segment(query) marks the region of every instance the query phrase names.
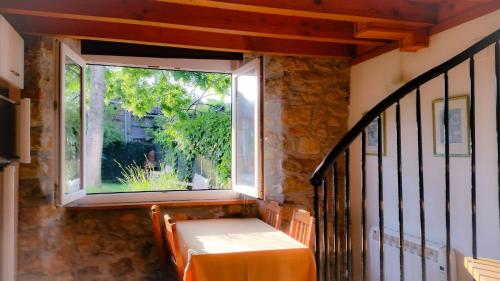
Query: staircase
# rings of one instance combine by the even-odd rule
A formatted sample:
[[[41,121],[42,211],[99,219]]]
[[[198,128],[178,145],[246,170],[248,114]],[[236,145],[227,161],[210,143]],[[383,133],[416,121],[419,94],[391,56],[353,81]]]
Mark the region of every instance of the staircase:
[[[500,30],[497,30],[454,57],[422,74],[399,88],[366,113],[346,134],[328,154],[314,172],[310,180],[314,190],[316,244],[317,280],[406,280],[414,280],[406,270],[410,267],[414,270],[418,269],[420,280],[436,281],[428,272],[429,258],[432,253],[426,234],[426,217],[435,215],[426,213],[425,194],[425,185],[421,95],[425,95],[425,91],[421,91],[422,86],[435,79],[439,79],[443,86],[443,106],[444,146],[443,153],[444,167],[442,191],[444,195],[444,204],[442,208],[445,219],[445,242],[443,246],[443,275],[442,280],[453,281],[454,258],[451,240],[451,215],[452,193],[450,160],[452,140],[450,136],[450,87],[448,73],[462,63],[469,64],[470,104],[468,111],[470,144],[470,204],[461,208],[470,208],[471,218],[462,218],[470,222],[472,261],[482,257],[478,253],[478,238],[482,237],[478,227],[478,217],[477,210],[482,207],[476,204],[480,189],[477,185],[476,148],[478,141],[476,137],[476,127],[479,123],[476,118],[476,113],[479,109],[476,104],[476,89],[475,56],[481,51],[494,45],[494,67],[496,99],[496,132],[490,132],[496,136],[496,148],[490,152],[496,154],[498,166],[497,174],[492,177],[498,186],[496,194],[491,194],[497,203],[497,210],[483,210],[495,214],[491,222],[500,234],[500,45]],[[398,271],[398,278],[388,277],[387,270],[387,241],[383,240],[390,236],[384,223],[384,176],[383,157],[384,149],[382,141],[376,143],[376,178],[367,178],[367,127],[376,122],[375,133],[380,140],[383,135],[383,113],[391,107],[395,107],[396,135],[396,154],[398,229],[391,233],[395,235],[395,247],[399,252],[398,265],[388,267]],[[415,253],[419,258],[409,264],[405,254],[410,244],[410,237],[405,237],[404,203],[412,198],[403,197],[403,178],[401,102],[404,97],[413,99],[416,123],[411,125],[415,127],[417,148],[414,152],[418,161],[418,194],[419,211],[420,229],[414,245],[419,245]],[[367,221],[368,212],[375,212],[378,216],[377,231],[373,232],[377,243],[378,266],[376,275],[368,273],[369,249],[370,230]],[[377,208],[369,209],[367,205],[367,180],[377,183]],[[350,163],[350,157],[355,153],[360,154],[361,163]],[[358,214],[361,225],[353,228],[353,213]],[[352,186],[351,180],[353,176],[361,177],[360,186]],[[356,164],[362,174],[351,174],[350,169]],[[361,148],[354,150],[353,142],[361,140]],[[353,238],[356,234],[362,239],[355,239],[361,245],[353,245]],[[353,210],[353,204],[356,201],[362,210]]]

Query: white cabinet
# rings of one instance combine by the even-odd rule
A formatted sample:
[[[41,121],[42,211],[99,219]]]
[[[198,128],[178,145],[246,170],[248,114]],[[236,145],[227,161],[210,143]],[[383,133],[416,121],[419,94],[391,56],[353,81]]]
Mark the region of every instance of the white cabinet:
[[[24,42],[22,38],[6,20],[5,18],[0,15],[0,79],[19,89],[24,89]]]

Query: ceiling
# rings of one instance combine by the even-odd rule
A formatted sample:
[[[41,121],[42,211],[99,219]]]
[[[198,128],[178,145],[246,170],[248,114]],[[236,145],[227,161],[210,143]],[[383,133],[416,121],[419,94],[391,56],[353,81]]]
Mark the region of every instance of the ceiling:
[[[19,32],[73,38],[208,50],[250,53],[279,54],[328,57],[351,57],[355,63],[399,47],[402,51],[416,51],[427,46],[429,36],[480,16],[500,9],[500,0],[28,0],[0,0],[0,11]]]

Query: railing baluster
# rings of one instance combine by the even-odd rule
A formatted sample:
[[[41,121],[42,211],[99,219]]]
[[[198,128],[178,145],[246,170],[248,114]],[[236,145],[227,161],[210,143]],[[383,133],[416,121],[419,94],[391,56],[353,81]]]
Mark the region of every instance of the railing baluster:
[[[401,141],[401,115],[400,104],[399,100],[396,104],[396,116],[397,148],[397,159],[398,191],[398,209],[399,231],[399,247],[400,275],[400,280],[402,281],[405,279],[404,266],[404,228],[403,205],[403,201],[402,178],[402,164]]]
[[[366,207],[367,209],[366,200],[366,133],[364,129],[362,132],[361,146],[362,144],[361,154],[362,152],[361,159],[361,170],[362,174],[361,191],[361,203],[362,207],[361,214],[361,243],[362,247],[361,251],[362,275],[362,280],[365,281],[367,277],[367,269],[366,256],[367,250],[366,217]]]
[[[495,63],[496,85],[496,94],[497,98],[496,105],[496,118],[497,122],[496,126],[497,130],[497,154],[498,176],[498,197],[499,219],[499,229],[500,227],[500,120],[500,64],[500,45],[497,39],[495,46]]]
[[[314,211],[315,219],[315,256],[317,268],[316,269],[316,277],[318,281],[320,281],[321,273],[320,275],[321,270],[320,261],[320,255],[321,249],[320,245],[319,226],[320,217],[319,210],[320,212],[319,203],[319,186],[314,186],[314,205],[315,213]]]
[[[384,222],[383,199],[383,164],[382,162],[383,146],[382,142],[386,140],[382,140],[383,135],[382,132],[382,115],[379,115],[377,120],[378,124],[378,154],[377,152],[378,160],[378,186],[379,208],[379,234],[380,236],[379,241],[379,245],[380,253],[379,251],[380,267],[380,281],[384,281]]]
[[[338,214],[337,216],[338,208],[337,200],[338,190],[338,178],[337,176],[338,172],[337,161],[333,165],[333,185],[334,187],[332,196],[333,208],[333,245],[334,253],[333,251],[334,265],[334,270],[333,274],[334,276],[334,280],[339,281],[339,270],[338,265],[339,261],[339,257],[338,232]]]
[[[418,156],[419,176],[419,195],[420,217],[420,225],[421,247],[421,269],[422,281],[426,281],[426,258],[425,251],[426,247],[425,218],[425,200],[424,186],[423,163],[422,134],[421,111],[420,88],[418,87],[416,91],[416,111],[417,133]]]
[[[446,71],[444,74],[444,115],[445,155],[445,209],[446,231],[446,265],[447,281],[451,281],[450,262],[451,243],[450,228],[450,156],[449,133],[449,95],[448,78],[448,74]]]
[[[470,127],[471,149],[471,204],[472,226],[472,248],[473,258],[476,259],[477,257],[477,240],[476,217],[476,156],[475,133],[475,68],[474,57],[471,57],[469,62],[470,72],[470,97],[471,101],[469,113]]]
[[[324,179],[323,182],[323,220],[324,218],[323,224],[323,228],[324,254],[324,281],[328,281],[329,265],[329,247],[328,226],[328,189],[326,179]]]
[[[346,237],[345,235],[346,245],[346,268],[347,280],[351,280],[351,264],[352,266],[351,257],[351,241],[350,208],[350,191],[349,162],[349,148],[345,152],[345,170],[344,168],[345,175],[344,179],[345,179],[345,228]]]

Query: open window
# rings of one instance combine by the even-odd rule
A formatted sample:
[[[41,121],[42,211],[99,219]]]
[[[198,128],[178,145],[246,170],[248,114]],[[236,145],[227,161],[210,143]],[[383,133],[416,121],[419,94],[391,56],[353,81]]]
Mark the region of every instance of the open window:
[[[246,64],[238,69],[233,73],[232,109],[232,182],[233,190],[246,195],[258,198],[263,198],[262,179],[262,83],[262,59],[258,58]]]
[[[59,159],[58,163],[59,171],[59,176],[58,183],[59,189],[58,204],[64,205],[86,196],[84,178],[84,165],[82,165],[82,159],[85,149],[85,133],[82,124],[85,124],[84,108],[82,106],[85,100],[85,61],[67,46],[61,43],[60,52],[60,91],[58,97],[58,116],[57,121],[59,149]]]
[[[213,72],[214,61],[204,61],[208,70],[189,68],[191,61],[185,61],[185,71],[175,67],[148,67],[138,63],[124,64],[97,62],[88,57],[81,57],[67,46],[60,43],[60,92],[57,103],[58,116],[57,120],[59,165],[58,205],[81,206],[188,200],[238,199],[240,193],[254,197],[262,197],[262,150],[261,111],[262,63],[260,59],[254,60],[233,72],[231,66],[220,72]],[[226,61],[227,66],[234,65],[234,61]]]

